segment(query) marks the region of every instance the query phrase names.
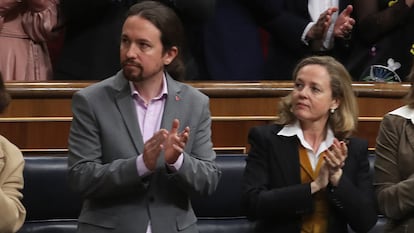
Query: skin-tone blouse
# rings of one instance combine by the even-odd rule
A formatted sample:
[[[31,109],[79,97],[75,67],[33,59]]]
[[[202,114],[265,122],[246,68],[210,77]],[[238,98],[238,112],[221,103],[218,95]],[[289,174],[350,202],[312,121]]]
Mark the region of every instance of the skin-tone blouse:
[[[36,81],[52,79],[52,67],[47,47],[46,41],[58,34],[52,30],[58,26],[58,8],[59,0],[2,0],[0,3],[0,70],[5,81],[9,81],[13,80],[20,81]]]
[[[26,211],[21,202],[23,196],[21,192],[24,180],[23,177],[24,160],[22,154],[19,149],[5,138],[0,135],[0,205],[1,209],[0,214],[0,232],[5,233],[12,233],[17,231],[22,225],[25,219]]]

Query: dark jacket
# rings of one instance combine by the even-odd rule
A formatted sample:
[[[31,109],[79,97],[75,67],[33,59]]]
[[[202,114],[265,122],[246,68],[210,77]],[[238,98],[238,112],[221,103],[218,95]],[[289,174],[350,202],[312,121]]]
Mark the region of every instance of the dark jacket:
[[[253,220],[257,220],[256,232],[287,232],[291,233],[300,232],[302,218],[304,214],[312,213],[314,204],[309,184],[302,184],[300,176],[300,165],[298,148],[300,143],[296,136],[292,137],[280,136],[276,134],[283,128],[279,125],[269,125],[252,128],[249,134],[249,141],[251,149],[248,155],[243,184],[243,205],[247,212],[248,217]],[[377,217],[374,198],[372,180],[369,171],[367,141],[355,138],[351,138],[348,145],[348,154],[339,185],[335,188],[327,188],[328,198],[330,205],[330,213],[328,221],[328,233],[339,233],[348,232],[347,224],[356,232],[366,232],[376,223]]]

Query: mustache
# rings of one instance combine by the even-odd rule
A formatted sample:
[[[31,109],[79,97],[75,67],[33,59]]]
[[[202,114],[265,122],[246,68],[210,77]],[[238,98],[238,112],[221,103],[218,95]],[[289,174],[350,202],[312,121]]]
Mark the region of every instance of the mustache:
[[[128,60],[124,61],[121,63],[122,67],[127,66],[125,65],[130,65],[135,66],[139,68],[142,68],[142,65],[140,63],[132,61],[133,60]]]

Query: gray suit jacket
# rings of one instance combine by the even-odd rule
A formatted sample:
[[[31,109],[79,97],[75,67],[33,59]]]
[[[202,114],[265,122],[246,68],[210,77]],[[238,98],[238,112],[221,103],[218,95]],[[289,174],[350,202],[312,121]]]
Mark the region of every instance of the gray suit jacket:
[[[79,220],[78,232],[95,232],[144,233],[150,219],[153,233],[184,232],[197,232],[196,224],[196,217],[193,211],[189,197],[192,193],[205,194],[211,194],[215,189],[219,181],[220,173],[214,161],[216,155],[212,148],[211,135],[211,122],[208,97],[204,95],[191,86],[175,81],[167,74],[168,96],[166,102],[161,127],[170,130],[174,118],[180,119],[181,131],[185,126],[190,126],[190,136],[185,148],[183,164],[179,171],[172,173],[166,167],[163,155],[159,157],[158,164],[155,172],[143,178],[138,175],[136,164],[136,157],[143,152],[144,145],[128,81],[123,76],[122,72],[118,72],[115,76],[90,86],[74,94],[72,102],[73,119],[69,139],[69,181],[72,188],[82,194],[84,201]]]

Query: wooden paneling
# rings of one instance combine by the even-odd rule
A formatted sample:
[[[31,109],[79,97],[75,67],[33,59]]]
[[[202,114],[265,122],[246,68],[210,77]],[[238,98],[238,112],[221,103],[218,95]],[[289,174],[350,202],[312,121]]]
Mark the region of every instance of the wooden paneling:
[[[7,83],[6,85],[13,99],[11,104],[0,120],[0,134],[6,137],[24,151],[63,151],[67,149],[67,140],[71,119],[71,97],[74,92],[91,84],[93,82],[73,83],[47,82],[49,83]],[[247,135],[248,131],[251,127],[270,123],[276,119],[277,105],[278,100],[291,91],[292,83],[287,81],[283,82],[266,81],[264,82],[187,82],[210,97],[210,106],[212,117],[212,138],[215,149],[221,152],[242,152],[248,150]],[[369,139],[369,147],[374,147],[379,124],[384,114],[402,105],[402,99],[408,90],[409,84],[399,83],[354,83],[353,87],[358,99],[360,113],[358,130],[355,135]]]
[[[59,151],[67,148],[67,138],[69,133],[70,123],[70,119],[66,120],[46,119],[41,118],[42,121],[26,119],[23,121],[4,120],[0,122],[0,134],[7,138],[18,146],[21,150],[50,150],[48,149]]]

